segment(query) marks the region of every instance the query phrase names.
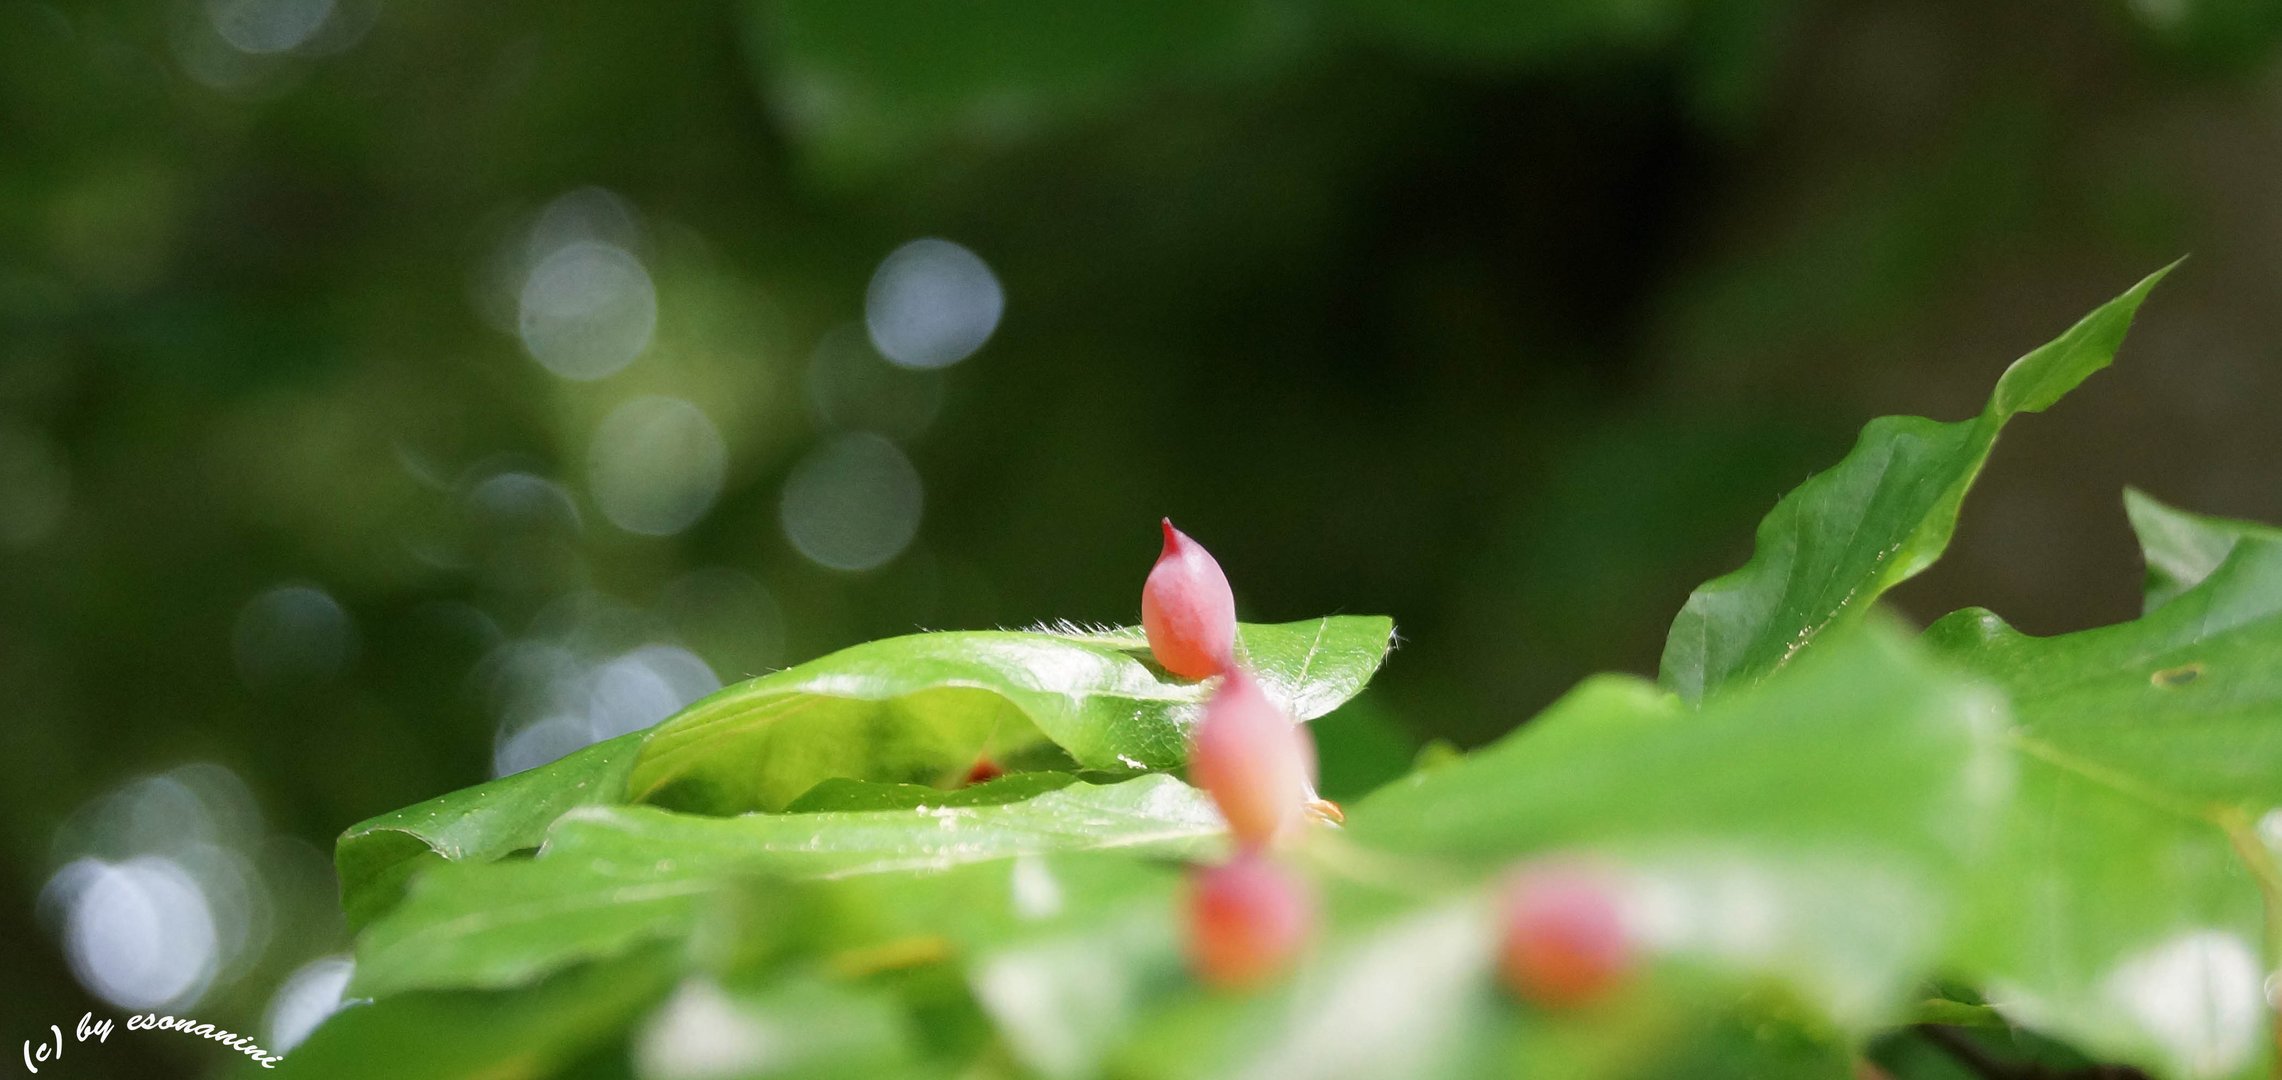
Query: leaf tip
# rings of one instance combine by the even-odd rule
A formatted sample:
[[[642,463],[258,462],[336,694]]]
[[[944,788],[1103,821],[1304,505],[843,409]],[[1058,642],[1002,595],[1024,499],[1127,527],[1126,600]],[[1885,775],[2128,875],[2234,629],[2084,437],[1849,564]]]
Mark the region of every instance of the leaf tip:
[[[1984,416],[1999,422],[2021,412],[2042,412],[2094,373],[2111,364],[2141,304],[2158,283],[2185,260],[2184,256],[2138,280],[2132,287],[2081,318],[2062,335],[2018,359],[2003,372]]]

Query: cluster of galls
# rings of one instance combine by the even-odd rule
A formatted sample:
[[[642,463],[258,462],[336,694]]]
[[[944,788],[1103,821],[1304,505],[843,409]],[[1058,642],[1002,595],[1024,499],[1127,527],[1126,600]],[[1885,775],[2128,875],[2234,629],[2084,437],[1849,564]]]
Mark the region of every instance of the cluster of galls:
[[[1220,678],[1193,733],[1188,757],[1190,780],[1215,800],[1237,849],[1230,861],[1194,872],[1187,905],[1189,955],[1196,975],[1211,985],[1236,988],[1258,984],[1280,973],[1306,944],[1316,921],[1315,900],[1305,881],[1274,861],[1266,853],[1276,839],[1299,827],[1312,796],[1313,747],[1310,735],[1268,696],[1235,657],[1236,631],[1233,595],[1224,573],[1209,552],[1165,520],[1163,549],[1142,590],[1143,625],[1154,657],[1168,671],[1191,679]]]
[[[1225,988],[1255,987],[1283,973],[1305,948],[1314,932],[1318,905],[1307,880],[1278,863],[1269,853],[1278,840],[1302,828],[1311,816],[1337,821],[1337,812],[1314,796],[1314,747],[1308,732],[1270,698],[1235,656],[1236,628],[1232,590],[1216,559],[1166,520],[1163,549],[1143,589],[1143,624],[1152,653],[1164,669],[1191,679],[1221,679],[1194,731],[1189,754],[1189,779],[1212,798],[1226,820],[1236,851],[1227,863],[1195,869],[1186,901],[1186,943],[1194,974],[1208,985]],[[1549,863],[1524,868],[1511,876],[1501,891],[1498,913],[1500,976],[1515,996],[1544,1008],[1589,1004],[1615,987],[1632,967],[1632,947],[1612,886],[1598,873],[1585,866]]]

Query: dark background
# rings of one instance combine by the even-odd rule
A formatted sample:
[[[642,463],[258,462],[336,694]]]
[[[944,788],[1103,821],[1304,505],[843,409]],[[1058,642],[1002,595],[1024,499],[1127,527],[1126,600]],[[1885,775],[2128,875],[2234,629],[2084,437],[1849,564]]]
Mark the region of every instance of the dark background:
[[[1973,414],[2004,364],[2178,254],[2194,257],[2155,294],[2118,368],[2008,434],[1944,565],[1898,595],[1916,619],[1979,602],[2040,633],[2129,617],[2140,574],[2118,500],[2126,483],[2203,512],[2280,519],[2282,268],[2282,6],[2252,0],[1810,3],[1787,0],[1260,0],[463,4],[424,0],[0,1],[0,933],[6,1046],[83,1012],[128,1013],[86,983],[90,963],[146,981],[188,977],[173,1010],[270,1038],[280,981],[345,944],[326,867],[331,837],[353,821],[486,778],[594,724],[648,722],[693,656],[726,682],[877,635],[1061,619],[1129,623],[1166,513],[1217,553],[1250,620],[1389,612],[1406,640],[1367,699],[1322,724],[1329,793],[1351,797],[1402,768],[1424,741],[1486,742],[1593,670],[1653,671],[1665,625],[1692,585],[1742,561],[1756,517],[1880,413]],[[1004,316],[974,355],[935,372],[893,368],[865,344],[867,284],[890,252],[918,237],[945,237],[980,256],[1003,288]],[[625,368],[595,381],[558,378],[524,347],[530,264],[570,237],[640,266],[656,299],[655,330]],[[914,539],[876,570],[827,569],[787,538],[787,489],[804,460],[830,514],[870,521],[895,490],[831,466],[850,431],[874,431],[907,460],[924,493]],[[195,1041],[141,1034],[68,1054],[61,1076],[147,1075],[216,1063]],[[613,411],[649,395],[694,405],[700,427],[610,436]],[[188,924],[151,906],[186,887],[204,898]],[[663,505],[675,528],[658,537],[618,524]],[[127,901],[88,907],[90,872]]]

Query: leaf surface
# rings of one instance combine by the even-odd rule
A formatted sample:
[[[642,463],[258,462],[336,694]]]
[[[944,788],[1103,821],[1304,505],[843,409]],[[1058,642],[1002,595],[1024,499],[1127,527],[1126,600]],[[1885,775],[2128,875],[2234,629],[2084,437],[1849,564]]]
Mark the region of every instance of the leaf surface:
[[[1154,664],[1138,628],[1094,632],[939,632],[874,641],[724,689],[651,729],[601,743],[534,769],[448,794],[356,825],[341,835],[335,854],[351,926],[363,926],[396,903],[413,873],[439,861],[487,861],[537,846],[557,817],[576,807],[646,801],[710,815],[786,809],[805,796],[811,809],[918,804],[930,789],[955,785],[983,756],[1011,768],[1062,773],[1075,765],[1119,775],[1176,767],[1184,761],[1187,732],[1215,684],[1178,678]],[[1380,616],[1336,616],[1285,624],[1239,626],[1239,645],[1265,690],[1302,720],[1324,715],[1361,691],[1392,647],[1392,622]],[[1019,773],[935,803],[1003,799],[1061,783]]]
[[[1977,918],[1959,960],[1985,981],[1988,1000],[2009,1015],[2107,1055],[2185,1078],[2261,1074],[2272,1053],[2272,1018],[2263,995],[2276,944],[2273,902],[2282,891],[2273,845],[2282,814],[2282,588],[2282,540],[2242,527],[2222,559],[2197,582],[2130,623],[2044,638],[2023,635],[1983,609],[1960,611],[1927,630],[1927,639],[2012,696],[2017,722],[2008,738],[2018,762],[2019,788],[1981,881],[1970,892]],[[2179,551],[2173,530],[2156,542]]]
[[[1129,772],[1177,767],[1185,758],[1187,733],[1216,684],[1182,679],[1155,665],[1138,630],[1097,633],[1014,631],[931,633],[871,642],[719,691],[653,730],[630,777],[630,792],[639,800],[705,813],[778,810],[826,778],[939,785],[966,772],[980,756],[1003,762],[1036,759],[1042,750],[1089,769]],[[1268,693],[1303,721],[1327,713],[1362,689],[1383,660],[1392,642],[1392,622],[1380,617],[1338,616],[1281,625],[1241,625],[1239,647]]]
[[[1639,680],[1607,676],[1590,681],[1511,736],[1457,762],[1391,785],[1349,810],[1353,840],[1377,851],[1453,858],[1485,870],[1548,856],[1606,863],[1626,884],[1643,931],[1666,953],[1779,978],[1834,1023],[1857,1031],[1889,1019],[1944,947],[1953,919],[1953,894],[1976,859],[1980,838],[1967,823],[1997,812],[2006,793],[2009,767],[2000,741],[2002,701],[1947,673],[1888,627],[1874,623],[1847,634],[1751,691],[1725,696],[1697,713]]]
[[[2167,272],[2166,267],[2094,311],[2059,337],[2015,361],[2005,372],[1980,416],[1945,424],[1917,417],[1886,417],[1871,421],[1848,456],[1784,496],[1757,529],[1754,554],[1742,568],[1702,585],[1690,596],[1668,633],[1660,670],[1660,683],[1696,704],[1729,688],[1761,681],[1830,630],[1857,622],[1882,594],[1930,566],[1948,545],[1961,505],[2007,421],[2020,413],[2042,411],[2112,360],[2140,303]]]
[[[947,790],[913,784],[890,784],[835,778],[820,782],[785,808],[788,813],[869,811],[874,810],[913,810],[921,807],[978,806],[1016,802],[1079,782],[1076,775],[1058,772],[1025,772],[1009,774],[977,785]]]
[[[630,954],[611,963],[588,966],[511,994],[463,990],[416,993],[348,1006],[328,1019],[272,1071],[249,1067],[239,1075],[316,1080],[491,1080],[552,1075],[603,1050],[671,987],[675,966],[661,952]]]
[[[2125,502],[2131,526],[2140,543],[2147,570],[2144,608],[2150,612],[2200,583],[2221,565],[2239,541],[2247,536],[2282,541],[2282,530],[2258,523],[2199,515],[2173,508],[2136,489],[2126,489]]]
[[[1172,776],[1152,775],[1113,785],[1076,784],[1011,804],[708,818],[645,807],[590,807],[568,814],[554,826],[537,858],[484,865],[440,865],[423,874],[402,904],[367,930],[358,942],[357,992],[374,996],[443,987],[499,988],[523,984],[579,961],[614,955],[649,941],[688,937],[714,911],[740,902],[740,884],[787,879],[921,874],[1061,852],[1108,851],[1166,857],[1210,854],[1220,844],[1224,826],[1207,799]]]
[[[998,953],[987,964],[1007,982],[990,1009],[1004,1031],[1025,1031],[1023,1063],[1048,1076],[1398,1078],[1545,1075],[1610,1078],[1655,1075],[1794,1077],[1843,1075],[1849,1064],[1843,1034],[1872,1032],[1902,1016],[1949,941],[1954,888],[1970,874],[1977,839],[1953,818],[1994,814],[2007,788],[1999,700],[1948,673],[1890,628],[1866,626],[1760,686],[1697,713],[1636,678],[1595,678],[1499,744],[1381,789],[1349,810],[1345,832],[1321,831],[1283,858],[1312,879],[1324,900],[1324,939],[1287,979],[1251,995],[1216,994],[1162,975],[1171,946],[1142,933],[1122,938],[1104,933]],[[1515,1003],[1494,980],[1493,891],[1505,867],[1534,858],[1582,861],[1608,875],[1651,963],[1608,1007],[1558,1016]]]
[[[638,755],[642,734],[633,733],[590,746],[548,764],[451,793],[361,823],[345,831],[337,842],[335,859],[344,910],[352,927],[362,926],[401,899],[406,882],[417,870],[442,860],[483,862],[537,846],[551,822],[573,807],[623,803],[626,779]]]

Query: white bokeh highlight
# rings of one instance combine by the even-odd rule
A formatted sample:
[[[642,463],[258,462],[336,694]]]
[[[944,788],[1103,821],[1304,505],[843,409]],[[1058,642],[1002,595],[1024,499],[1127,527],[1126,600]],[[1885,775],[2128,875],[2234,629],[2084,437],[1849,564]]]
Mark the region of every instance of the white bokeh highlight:
[[[924,238],[907,243],[891,252],[875,271],[866,294],[865,321],[869,336],[881,355],[893,363],[910,368],[941,368],[957,363],[977,351],[994,332],[1004,311],[1004,292],[996,276],[979,256],[958,244],[938,238]]]
[[[495,777],[508,776],[547,764],[592,744],[590,729],[583,716],[571,713],[549,715],[506,732],[494,748],[493,773]]]
[[[2102,982],[2106,998],[2128,1015],[2163,1049],[2180,1076],[2196,1080],[2234,1075],[2255,1055],[2266,1028],[2263,979],[2256,951],[2239,937],[2219,930],[2197,930],[2175,937],[2124,961]]]
[[[207,0],[204,8],[217,36],[236,50],[253,55],[266,55],[289,52],[310,42],[325,25],[334,10],[333,0]]]
[[[297,969],[285,979],[271,999],[265,1014],[266,1047],[274,1054],[286,1054],[301,1043],[325,1020],[342,1007],[346,988],[354,970],[353,961],[346,956],[327,956],[312,961]]]
[[[579,532],[583,523],[575,500],[561,484],[530,472],[512,470],[495,473],[478,481],[469,488],[465,497],[468,508],[481,524],[492,529],[509,529],[554,526],[572,533]]]
[[[606,518],[627,532],[658,537],[679,533],[702,518],[720,494],[728,462],[727,446],[710,418],[694,404],[676,397],[650,396],[630,400],[613,411],[598,426],[591,444],[588,464],[590,493]]]
[[[241,610],[232,631],[232,650],[240,674],[253,689],[264,691],[284,691],[320,685],[340,676],[355,654],[355,627],[343,606],[324,590],[304,583],[275,586],[253,597]]]
[[[565,243],[539,258],[520,290],[517,332],[527,352],[549,371],[566,379],[594,381],[624,369],[650,345],[657,324],[657,297],[650,275],[639,258],[622,246],[603,241],[582,239]]]
[[[709,664],[693,652],[678,645],[655,641],[599,657],[561,644],[523,639],[501,647],[487,663],[490,695],[502,718],[494,748],[493,775],[504,776],[542,765],[598,742],[654,725],[722,686]]]
[[[632,1053],[642,1080],[730,1080],[769,1073],[778,1056],[775,1048],[783,1039],[756,1019],[745,1014],[717,985],[705,979],[692,979],[682,984],[642,1027]]]
[[[608,739],[655,724],[689,704],[719,689],[722,683],[707,664],[693,652],[675,645],[649,644],[602,663],[591,672],[587,714],[589,729],[596,740]]]
[[[923,484],[914,466],[892,442],[871,433],[840,435],[821,444],[795,465],[784,486],[779,520],[790,543],[806,557],[826,567],[846,571],[866,571],[886,564],[904,551],[915,537],[923,511]]]
[[[178,1007],[196,1001],[222,964],[215,917],[200,884],[175,860],[158,856],[140,856],[115,863],[97,859],[81,859],[60,870],[49,886],[53,902],[64,910],[63,948],[72,971],[86,989],[122,1009],[137,1010]]]
[[[199,762],[132,779],[78,807],[54,833],[55,870],[38,896],[38,919],[54,933],[73,974],[89,993],[124,1009],[180,1010],[235,984],[258,967],[281,920],[314,904],[331,909],[335,895],[328,861],[317,855],[314,889],[286,858],[274,858],[277,838],[267,833],[256,799],[234,772],[218,764]],[[289,877],[281,892],[278,871]]]

